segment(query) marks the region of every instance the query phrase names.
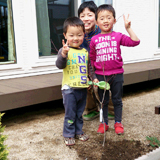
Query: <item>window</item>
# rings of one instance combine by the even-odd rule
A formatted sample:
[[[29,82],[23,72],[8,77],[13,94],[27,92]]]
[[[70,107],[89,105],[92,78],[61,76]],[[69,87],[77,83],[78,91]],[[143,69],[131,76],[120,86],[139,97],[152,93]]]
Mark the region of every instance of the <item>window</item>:
[[[104,4],[112,4],[112,0],[93,0],[97,6]],[[91,0],[82,0],[82,2],[89,1]]]
[[[63,32],[63,25],[64,21],[67,17],[74,16],[74,1],[72,0],[47,0],[36,0],[36,9],[38,36],[38,40],[39,56],[41,57],[46,56],[50,56],[57,55],[58,51],[62,46]]]
[[[16,63],[16,55],[15,48],[14,33],[13,26],[12,9],[12,1],[10,0],[0,0],[0,64],[12,63]]]

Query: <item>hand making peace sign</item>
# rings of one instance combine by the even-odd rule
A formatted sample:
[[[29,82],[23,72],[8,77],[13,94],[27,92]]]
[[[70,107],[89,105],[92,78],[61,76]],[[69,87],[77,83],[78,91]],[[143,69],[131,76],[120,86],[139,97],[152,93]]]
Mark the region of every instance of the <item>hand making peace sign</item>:
[[[69,50],[68,44],[69,46],[69,41],[67,40],[65,44],[64,40],[63,38],[62,43],[63,46],[62,51],[62,55],[66,56]]]
[[[130,28],[131,26],[131,21],[129,19],[129,13],[126,19],[124,14],[123,17],[126,30]]]

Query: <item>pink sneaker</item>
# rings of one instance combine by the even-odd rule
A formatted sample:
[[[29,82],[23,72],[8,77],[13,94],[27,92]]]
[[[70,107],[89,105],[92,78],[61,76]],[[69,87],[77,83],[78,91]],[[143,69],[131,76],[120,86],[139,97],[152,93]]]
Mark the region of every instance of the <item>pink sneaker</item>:
[[[104,124],[102,122],[99,126],[98,131],[97,129],[97,133],[102,133],[103,135],[104,131]],[[105,124],[105,131],[107,131],[109,127],[109,126]]]
[[[123,134],[124,132],[124,128],[122,124],[117,122],[116,124],[115,122],[114,129],[115,127],[115,132],[118,134]]]

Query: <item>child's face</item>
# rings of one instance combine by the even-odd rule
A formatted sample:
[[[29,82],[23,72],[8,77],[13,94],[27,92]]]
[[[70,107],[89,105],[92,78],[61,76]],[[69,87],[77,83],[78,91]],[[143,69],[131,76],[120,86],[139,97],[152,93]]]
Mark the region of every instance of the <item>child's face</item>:
[[[84,33],[82,27],[72,26],[68,26],[67,31],[67,32],[68,33],[64,34],[65,40],[66,38],[69,45],[70,46],[75,48],[79,48],[80,46],[83,42],[84,37]]]
[[[112,12],[105,10],[103,11],[101,11],[98,13],[97,24],[101,30],[101,32],[102,34],[111,33],[112,31],[113,26],[116,22],[116,20],[113,16]]]
[[[80,12],[80,17],[79,17],[83,22],[85,26],[85,32],[87,32],[88,33],[94,29],[96,23],[95,18],[95,13],[92,12],[88,9],[90,8],[85,8],[81,14]]]

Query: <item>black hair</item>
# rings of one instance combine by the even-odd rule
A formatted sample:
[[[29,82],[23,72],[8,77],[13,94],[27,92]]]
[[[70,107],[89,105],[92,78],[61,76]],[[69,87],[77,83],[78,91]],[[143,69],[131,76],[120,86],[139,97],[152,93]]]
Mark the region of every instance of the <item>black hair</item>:
[[[106,4],[102,4],[104,5],[100,5],[97,9],[96,14],[96,20],[97,20],[99,12],[106,10],[112,13],[114,18],[115,18],[116,15],[115,12],[114,8],[110,5]]]
[[[83,2],[80,6],[78,10],[78,17],[80,17],[80,15],[86,7],[87,8],[91,11],[91,12],[96,13],[97,8],[96,4],[92,1],[86,1],[88,2]]]
[[[83,21],[77,17],[71,17],[67,18],[64,22],[63,27],[63,33],[67,34],[65,33],[67,33],[68,26],[71,26],[82,27],[84,33],[85,33],[85,29]]]

